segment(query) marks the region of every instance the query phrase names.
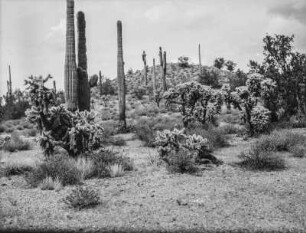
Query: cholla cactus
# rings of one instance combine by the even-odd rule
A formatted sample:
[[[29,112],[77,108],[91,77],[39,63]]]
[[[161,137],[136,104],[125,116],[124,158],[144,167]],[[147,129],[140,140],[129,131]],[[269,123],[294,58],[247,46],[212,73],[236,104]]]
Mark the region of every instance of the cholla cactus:
[[[171,156],[175,156],[177,154],[182,151],[187,154],[190,155],[195,162],[200,162],[204,160],[208,160],[213,163],[218,164],[222,162],[215,158],[211,153],[209,146],[208,140],[199,135],[186,135],[183,128],[182,130],[175,129],[173,131],[165,130],[162,132],[158,131],[157,134],[155,143],[157,146],[158,151],[160,156],[168,165],[171,161]]]
[[[175,88],[171,88],[162,96],[166,101],[166,106],[170,106],[172,104],[176,104],[183,117],[183,123],[186,128],[190,122],[194,120],[198,121],[203,124],[209,121],[213,121],[215,116],[220,113],[223,101],[223,97],[221,91],[216,91],[212,89],[208,86],[202,85],[197,82],[192,81],[177,85]]]
[[[251,122],[254,128],[254,132],[257,133],[261,133],[266,131],[269,125],[270,121],[271,112],[266,108],[262,106],[257,106],[252,109],[251,116]]]

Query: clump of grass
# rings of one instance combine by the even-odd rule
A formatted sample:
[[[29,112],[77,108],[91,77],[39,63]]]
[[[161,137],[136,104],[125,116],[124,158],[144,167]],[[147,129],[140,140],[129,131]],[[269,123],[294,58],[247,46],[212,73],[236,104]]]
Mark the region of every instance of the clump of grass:
[[[48,158],[43,162],[39,164],[31,171],[26,175],[26,179],[27,183],[33,187],[37,187],[42,181],[48,177],[54,179],[58,178],[63,186],[79,184],[81,181],[81,174],[76,165],[75,160],[71,159],[66,156],[59,155],[55,155],[55,156]]]
[[[114,164],[109,166],[110,177],[119,177],[124,175],[124,170],[121,164]]]
[[[100,205],[100,199],[99,195],[96,191],[92,190],[87,187],[77,186],[76,188],[72,190],[72,191],[68,196],[63,199],[64,203],[68,205],[68,207],[79,210],[93,207],[98,205],[99,203]]]
[[[29,150],[31,149],[31,145],[29,141],[22,139],[18,134],[14,133],[11,135],[11,139],[3,145],[3,150],[6,151],[12,152],[25,150]]]
[[[79,157],[76,161],[76,166],[79,171],[81,175],[81,180],[83,180],[87,179],[91,177],[94,171],[94,164],[92,160],[88,158],[83,157]]]
[[[56,177],[54,180],[52,177],[46,177],[46,178],[42,180],[42,182],[37,186],[42,190],[51,190],[60,191],[63,187],[63,186],[59,178],[60,177]]]

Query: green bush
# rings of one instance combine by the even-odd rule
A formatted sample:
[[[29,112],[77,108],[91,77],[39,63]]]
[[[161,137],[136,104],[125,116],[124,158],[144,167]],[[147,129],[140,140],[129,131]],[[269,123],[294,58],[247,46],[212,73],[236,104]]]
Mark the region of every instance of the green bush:
[[[100,204],[100,199],[99,195],[96,191],[92,190],[87,187],[77,186],[77,187],[73,189],[71,193],[65,198],[63,199],[64,203],[68,205],[71,209],[72,208],[79,210],[92,207],[97,205]]]
[[[37,187],[42,181],[48,177],[50,177],[54,180],[57,179],[61,182],[63,186],[79,184],[81,180],[81,175],[79,170],[77,169],[75,161],[72,159],[62,155],[55,155],[49,158],[48,158],[43,162],[39,164],[31,171],[26,175],[26,179],[27,183],[33,187]]]
[[[29,150],[31,149],[31,145],[29,141],[23,140],[18,134],[14,133],[12,134],[11,135],[11,139],[3,145],[3,150],[6,151],[12,152],[25,150]]]
[[[240,157],[242,161],[237,164],[241,166],[242,167],[251,170],[263,170],[267,171],[282,170],[286,168],[286,164],[284,159],[277,154],[276,152],[264,151],[257,150],[252,149],[249,153],[248,155],[247,155],[243,153],[240,155]]]

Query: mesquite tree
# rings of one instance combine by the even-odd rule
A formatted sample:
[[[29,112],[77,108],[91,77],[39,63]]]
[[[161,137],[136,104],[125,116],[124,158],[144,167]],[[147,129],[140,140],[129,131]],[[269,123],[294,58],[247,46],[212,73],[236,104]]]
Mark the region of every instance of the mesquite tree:
[[[66,25],[66,39],[65,62],[65,96],[67,109],[73,111],[77,109],[78,105],[78,86],[77,69],[76,65],[75,46],[75,38],[74,15],[74,0],[67,0]]]
[[[78,75],[78,83],[79,87],[78,94],[78,107],[80,111],[88,110],[89,112],[90,108],[90,89],[88,79],[87,67],[86,40],[85,32],[86,26],[85,16],[83,12],[81,11],[80,10],[77,14],[77,18],[78,40],[78,67],[77,71]]]
[[[123,58],[122,37],[122,23],[121,21],[117,21],[117,47],[118,51],[117,56],[117,71],[118,85],[119,105],[119,126],[121,130],[125,130],[126,128],[126,116],[125,112],[126,104],[126,99],[125,97],[126,93],[125,82],[124,63]]]

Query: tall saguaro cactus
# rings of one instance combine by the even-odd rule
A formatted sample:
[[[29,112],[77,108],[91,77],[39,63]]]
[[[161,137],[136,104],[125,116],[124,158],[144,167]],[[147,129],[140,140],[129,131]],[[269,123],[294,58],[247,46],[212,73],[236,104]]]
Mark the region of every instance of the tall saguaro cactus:
[[[201,72],[202,70],[201,57],[201,48],[199,43],[198,48],[199,62],[199,66]]]
[[[159,56],[160,62],[160,66],[163,67],[163,58],[162,47],[159,47]]]
[[[9,98],[10,101],[12,97],[12,85],[11,74],[11,70],[10,65],[8,66],[9,70],[9,80],[7,82],[7,90],[8,88],[7,94]]]
[[[102,74],[100,70],[99,72],[99,85],[100,95],[101,97],[103,93],[102,84],[103,80],[102,79]]]
[[[73,111],[77,109],[78,105],[78,83],[76,63],[75,52],[75,39],[74,16],[74,0],[67,0],[66,3],[67,3],[66,22],[66,40],[65,63],[65,96],[67,109]]]
[[[122,37],[122,23],[121,21],[117,21],[117,47],[118,51],[117,56],[117,70],[118,86],[119,94],[118,92],[119,98],[119,125],[122,130],[126,130],[126,117],[125,110],[126,100],[125,95],[126,93],[125,84],[124,63],[123,58]]]
[[[167,65],[166,67],[167,64],[166,59],[166,51],[164,51],[163,56],[163,62],[162,71],[163,69],[162,75],[163,87],[163,91],[167,91],[166,76]]]
[[[142,58],[144,65],[144,70],[145,84],[146,86],[148,84],[147,73],[147,68],[146,55],[145,51],[143,51]]]
[[[156,88],[157,90],[156,85],[156,75],[155,64],[155,60],[153,57],[153,78],[152,76],[153,82],[153,95],[155,99],[157,93],[156,92]]]
[[[86,51],[87,53],[86,44],[86,38],[85,34],[86,24],[84,12],[80,11],[77,13],[78,45],[78,66],[77,70],[78,78],[78,82],[79,86],[78,91],[78,107],[80,111],[86,110],[90,111],[90,89],[88,80],[87,65],[87,56]]]

